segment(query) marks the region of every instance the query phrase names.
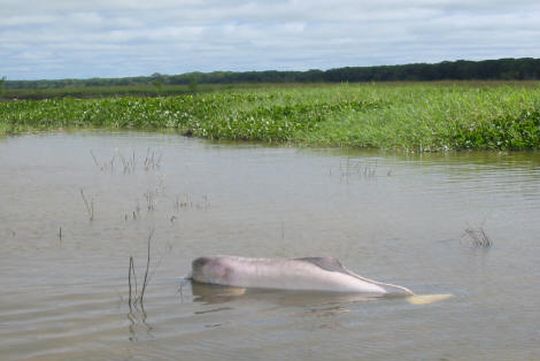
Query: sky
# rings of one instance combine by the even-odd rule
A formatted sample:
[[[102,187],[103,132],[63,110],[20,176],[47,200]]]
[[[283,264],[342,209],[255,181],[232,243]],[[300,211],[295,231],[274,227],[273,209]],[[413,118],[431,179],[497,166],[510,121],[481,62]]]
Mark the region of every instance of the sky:
[[[540,0],[250,0],[0,0],[0,74],[9,80],[140,76],[154,73],[175,74],[196,71],[304,70],[356,66],[386,65],[463,59],[472,60],[495,59],[509,57],[540,57]]]

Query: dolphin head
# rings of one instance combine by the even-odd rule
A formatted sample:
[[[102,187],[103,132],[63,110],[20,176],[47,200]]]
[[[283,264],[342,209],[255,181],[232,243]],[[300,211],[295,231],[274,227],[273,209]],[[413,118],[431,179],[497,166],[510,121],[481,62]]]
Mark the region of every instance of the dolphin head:
[[[192,262],[192,270],[191,279],[198,282],[216,284],[222,284],[226,282],[230,273],[230,268],[226,266],[224,262],[217,257],[199,257]]]

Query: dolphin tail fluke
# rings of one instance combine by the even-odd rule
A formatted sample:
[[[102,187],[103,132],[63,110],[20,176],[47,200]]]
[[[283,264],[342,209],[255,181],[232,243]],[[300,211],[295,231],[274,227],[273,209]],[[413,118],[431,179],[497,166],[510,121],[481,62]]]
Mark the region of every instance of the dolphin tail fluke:
[[[425,294],[423,295],[414,295],[407,297],[407,301],[411,304],[416,305],[424,305],[431,304],[437,302],[446,300],[454,296],[451,294]]]

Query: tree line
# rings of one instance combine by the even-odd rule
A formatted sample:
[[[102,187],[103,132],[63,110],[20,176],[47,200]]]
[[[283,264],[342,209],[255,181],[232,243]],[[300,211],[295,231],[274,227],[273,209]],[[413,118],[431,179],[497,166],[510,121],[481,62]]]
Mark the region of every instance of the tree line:
[[[413,81],[466,80],[540,80],[540,59],[530,58],[505,58],[505,59],[474,61],[461,60],[453,61],[445,61],[433,64],[421,63],[398,65],[358,67],[345,67],[326,70],[290,71],[275,71],[277,70],[236,72],[231,71],[195,72],[173,75],[155,73],[149,76],[117,78],[65,79],[53,80],[3,80],[1,85],[6,88],[14,89],[21,88],[54,88],[104,86],[154,85],[156,86],[171,85],[222,84],[255,83],[294,83],[347,82]]]

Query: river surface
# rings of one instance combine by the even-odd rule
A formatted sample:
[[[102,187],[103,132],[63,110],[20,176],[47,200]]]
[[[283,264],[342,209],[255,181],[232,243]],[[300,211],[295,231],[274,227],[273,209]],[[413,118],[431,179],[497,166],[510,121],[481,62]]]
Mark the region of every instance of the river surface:
[[[171,134],[79,132],[0,138],[0,355],[2,360],[476,360],[540,360],[540,157],[538,153],[480,153],[408,155],[247,145],[214,144]],[[225,254],[261,257],[293,257],[329,255],[339,258],[349,269],[368,277],[405,286],[421,294],[452,293],[452,299],[426,305],[415,305],[402,298],[362,300],[339,295],[249,290],[243,294],[234,290],[192,285],[184,279],[195,256]],[[149,282],[142,305],[128,306],[128,259],[133,256],[138,283],[132,297],[141,292],[149,238],[151,247]]]

